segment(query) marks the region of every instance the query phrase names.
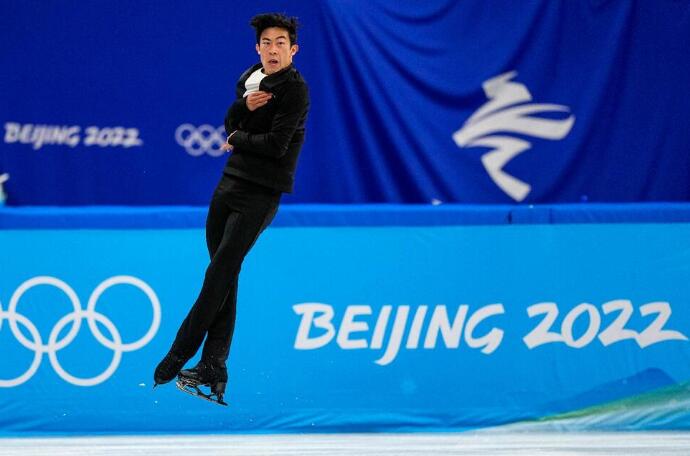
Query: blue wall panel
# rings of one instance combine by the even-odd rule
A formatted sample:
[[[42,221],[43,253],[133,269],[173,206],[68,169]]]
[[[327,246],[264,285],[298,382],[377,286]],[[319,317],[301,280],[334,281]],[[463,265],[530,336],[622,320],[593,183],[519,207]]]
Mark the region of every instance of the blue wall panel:
[[[240,285],[237,330],[229,360],[228,409],[184,395],[170,384],[151,391],[152,370],[167,348],[200,287],[207,261],[201,229],[62,230],[0,230],[0,381],[0,432],[6,434],[44,433],[240,431],[453,430],[525,422],[562,423],[577,428],[616,429],[689,428],[687,408],[690,365],[689,223],[612,224],[550,225],[322,227],[270,227],[245,262]]]

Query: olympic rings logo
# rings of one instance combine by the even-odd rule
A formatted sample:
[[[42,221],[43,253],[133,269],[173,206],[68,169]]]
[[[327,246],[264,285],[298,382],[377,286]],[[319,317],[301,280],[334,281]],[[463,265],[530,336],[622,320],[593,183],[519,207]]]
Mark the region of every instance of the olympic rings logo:
[[[138,350],[150,342],[157,332],[161,322],[161,308],[159,300],[154,291],[147,283],[133,276],[119,275],[105,280],[95,288],[88,300],[86,310],[82,310],[79,299],[73,289],[63,281],[54,277],[46,276],[35,277],[22,283],[12,296],[7,311],[4,311],[0,302],[0,330],[2,330],[3,320],[7,319],[11,332],[20,344],[35,353],[32,363],[25,373],[13,379],[0,379],[0,387],[15,387],[28,381],[37,371],[41,363],[43,354],[47,354],[54,370],[63,380],[78,386],[92,386],[100,384],[112,376],[119,366],[123,353]],[[111,287],[124,284],[136,287],[144,293],[149,300],[153,310],[152,322],[146,334],[138,340],[130,343],[123,343],[120,333],[110,319],[96,311],[97,302],[103,293]],[[110,364],[103,373],[91,378],[78,378],[67,372],[58,361],[57,352],[65,348],[76,338],[84,318],[88,322],[88,326],[95,339],[107,348],[113,351],[113,357]],[[59,320],[52,329],[47,344],[43,344],[40,333],[34,324],[16,309],[23,295],[32,288],[40,285],[48,285],[59,289],[69,298],[74,310]],[[61,332],[70,322],[73,326],[62,339],[57,340]],[[95,322],[102,324],[109,333],[110,338],[105,337]],[[19,329],[19,323],[29,332],[32,340],[27,339]]]
[[[205,124],[198,127],[187,123],[179,126],[175,132],[175,138],[178,144],[184,148],[191,155],[196,157],[207,153],[214,157],[222,156],[225,152],[220,148],[226,141],[225,131],[224,127],[215,127]]]

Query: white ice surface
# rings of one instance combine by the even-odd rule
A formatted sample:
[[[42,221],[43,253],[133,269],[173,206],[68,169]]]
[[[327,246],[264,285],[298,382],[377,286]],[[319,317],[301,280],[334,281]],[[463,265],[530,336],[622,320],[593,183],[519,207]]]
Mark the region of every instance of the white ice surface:
[[[690,455],[690,433],[661,432],[629,433],[481,433],[389,434],[301,434],[279,435],[196,435],[47,438],[0,438],[0,455],[163,455],[168,456],[187,455],[323,456],[371,456],[375,455],[416,456],[474,455],[537,456],[645,456]]]

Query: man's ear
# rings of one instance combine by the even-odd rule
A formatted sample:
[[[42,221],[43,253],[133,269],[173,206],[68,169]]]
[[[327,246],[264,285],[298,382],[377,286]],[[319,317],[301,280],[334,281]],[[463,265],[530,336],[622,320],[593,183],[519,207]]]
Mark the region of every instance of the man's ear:
[[[296,44],[295,44],[291,46],[291,55],[294,56],[299,50],[299,46]]]
[[[260,48],[258,44],[257,45],[256,43],[255,48],[257,52],[257,54],[261,55],[260,54]]]

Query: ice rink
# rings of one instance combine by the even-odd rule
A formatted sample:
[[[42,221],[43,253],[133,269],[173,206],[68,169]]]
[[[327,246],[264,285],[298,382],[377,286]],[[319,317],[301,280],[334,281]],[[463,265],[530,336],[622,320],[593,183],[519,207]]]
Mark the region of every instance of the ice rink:
[[[418,456],[468,455],[583,456],[611,455],[644,456],[690,455],[690,433],[661,432],[599,433],[503,433],[470,432],[466,433],[382,434],[301,434],[279,435],[182,435],[91,437],[0,439],[0,455],[128,455],[161,455],[170,456],[196,454],[210,455],[295,456],[371,456],[375,455]]]

